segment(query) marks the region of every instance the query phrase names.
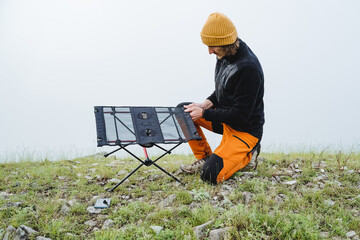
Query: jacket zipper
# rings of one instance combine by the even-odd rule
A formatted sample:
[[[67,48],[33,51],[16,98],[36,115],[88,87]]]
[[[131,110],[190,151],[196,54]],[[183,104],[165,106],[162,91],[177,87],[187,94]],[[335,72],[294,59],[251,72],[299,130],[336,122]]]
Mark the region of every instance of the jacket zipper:
[[[234,135],[232,136],[238,139],[244,143],[249,149],[250,147],[245,141],[238,137]]]

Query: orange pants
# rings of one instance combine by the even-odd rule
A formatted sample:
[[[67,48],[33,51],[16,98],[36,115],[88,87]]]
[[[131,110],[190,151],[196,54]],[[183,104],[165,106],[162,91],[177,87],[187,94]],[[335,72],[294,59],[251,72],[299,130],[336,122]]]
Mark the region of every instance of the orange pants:
[[[194,123],[199,135],[203,139],[199,140],[192,140],[188,142],[196,158],[201,159],[205,157],[210,156],[205,163],[201,172],[201,178],[202,180],[216,184],[224,181],[231,177],[236,172],[245,167],[250,161],[252,156],[252,152],[259,141],[259,139],[246,132],[236,131],[226,124],[214,123],[202,118],[194,122]],[[209,130],[223,135],[221,143],[213,153],[206,139],[201,127],[203,127]]]

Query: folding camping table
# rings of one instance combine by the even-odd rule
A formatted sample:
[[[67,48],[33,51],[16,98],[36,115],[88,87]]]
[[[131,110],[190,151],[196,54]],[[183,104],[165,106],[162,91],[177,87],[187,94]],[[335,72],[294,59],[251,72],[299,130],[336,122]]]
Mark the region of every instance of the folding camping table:
[[[97,141],[98,147],[106,146],[118,146],[119,148],[109,153],[104,155],[106,157],[122,149],[142,163],[130,173],[109,191],[111,192],[121,184],[140,168],[144,165],[149,166],[153,165],[175,180],[181,183],[181,181],[161,167],[156,162],[164,156],[170,153],[182,143],[195,139],[201,139],[189,114],[185,112],[183,107],[139,107],[123,106],[119,107],[109,106],[95,106],[95,112],[97,135]],[[125,147],[135,144],[142,146],[145,154],[145,160],[142,160]],[[166,152],[154,160],[150,159],[146,149],[154,146]],[[158,144],[176,144],[169,151]]]

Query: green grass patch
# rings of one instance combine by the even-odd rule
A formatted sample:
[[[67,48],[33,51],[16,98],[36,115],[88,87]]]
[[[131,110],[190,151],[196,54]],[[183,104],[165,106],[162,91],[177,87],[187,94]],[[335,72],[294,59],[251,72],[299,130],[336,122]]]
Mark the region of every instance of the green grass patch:
[[[128,174],[123,173],[116,176],[121,169],[128,173],[138,166],[139,162],[129,158],[124,159],[106,158],[97,156],[52,162],[47,160],[38,162],[30,161],[0,164],[0,236],[10,224],[16,228],[25,225],[35,229],[40,235],[55,239],[195,239],[194,227],[212,220],[207,233],[212,229],[230,227],[226,239],[324,239],[320,233],[326,232],[330,239],[334,237],[344,239],[349,231],[354,231],[360,236],[360,177],[360,154],[328,153],[319,153],[261,154],[263,160],[251,177],[244,177],[243,173],[237,173],[222,185],[215,186],[202,182],[198,175],[177,175],[186,185],[181,185],[153,166],[148,167],[144,166],[113,192],[106,191],[117,183],[109,180],[114,178],[121,179]],[[191,156],[174,155],[165,157],[156,163],[174,174],[181,164],[194,162],[195,158]],[[88,207],[94,206],[97,197],[112,198],[111,206],[100,213],[89,213]],[[160,203],[170,196],[176,196],[170,204],[165,207]],[[280,183],[293,180],[298,181],[293,186]],[[278,177],[280,172],[293,171],[302,170]],[[163,229],[157,234],[151,226],[158,226]],[[108,228],[104,227],[105,221],[112,221]]]

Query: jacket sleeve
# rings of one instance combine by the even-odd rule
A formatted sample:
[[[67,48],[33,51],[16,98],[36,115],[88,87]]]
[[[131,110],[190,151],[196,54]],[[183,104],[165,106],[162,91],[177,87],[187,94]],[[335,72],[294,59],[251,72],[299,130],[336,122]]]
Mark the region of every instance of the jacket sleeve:
[[[221,107],[214,109],[208,109],[204,111],[204,118],[209,121],[214,121],[227,124],[231,126],[239,126],[241,129],[241,125],[245,124],[245,125],[249,124],[249,120],[253,112],[262,82],[262,78],[256,69],[249,66],[243,69],[235,75],[234,82],[234,102],[231,108],[226,109]]]
[[[215,90],[207,99],[211,101],[213,103],[213,107],[215,107],[219,104],[218,103],[215,92]]]

